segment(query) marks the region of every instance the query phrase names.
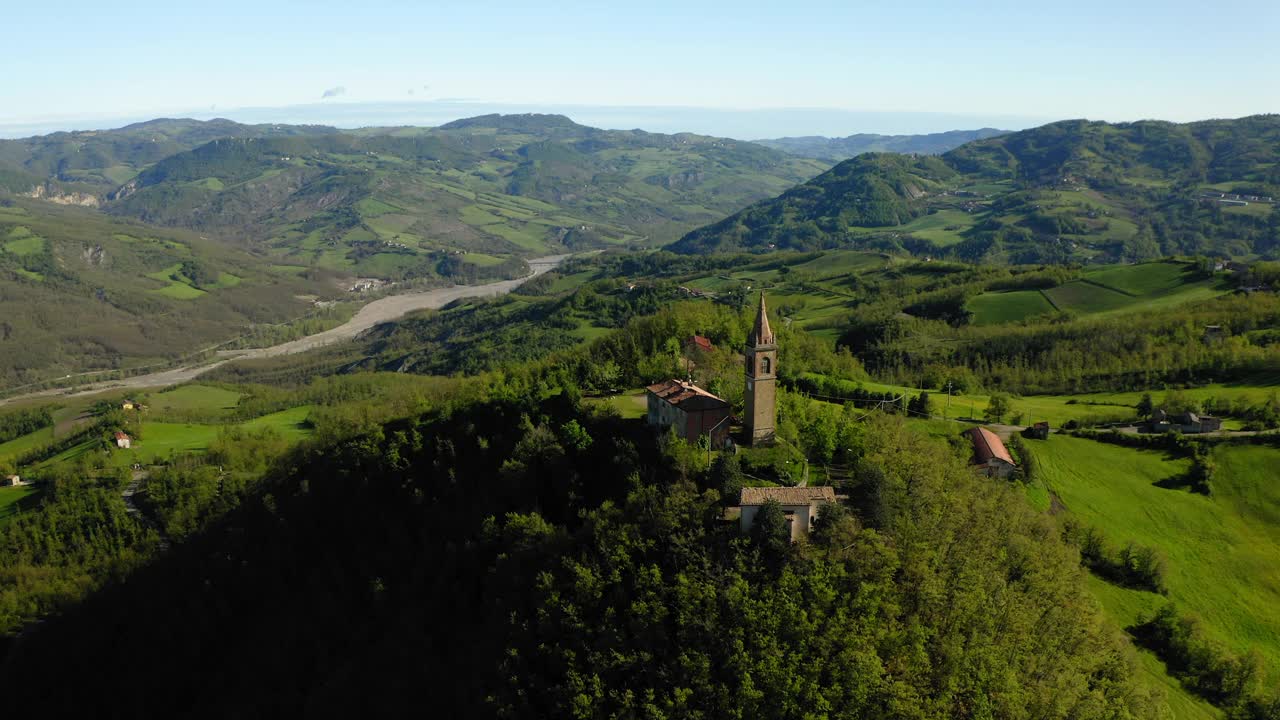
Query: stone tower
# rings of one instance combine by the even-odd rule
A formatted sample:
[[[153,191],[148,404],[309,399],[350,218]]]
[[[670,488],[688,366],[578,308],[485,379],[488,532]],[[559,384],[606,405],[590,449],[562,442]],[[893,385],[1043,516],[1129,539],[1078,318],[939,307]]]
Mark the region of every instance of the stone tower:
[[[767,315],[764,293],[761,292],[759,308],[753,329],[747,340],[745,355],[746,388],[745,397],[745,429],[751,445],[767,445],[772,443],[775,437],[777,348]]]

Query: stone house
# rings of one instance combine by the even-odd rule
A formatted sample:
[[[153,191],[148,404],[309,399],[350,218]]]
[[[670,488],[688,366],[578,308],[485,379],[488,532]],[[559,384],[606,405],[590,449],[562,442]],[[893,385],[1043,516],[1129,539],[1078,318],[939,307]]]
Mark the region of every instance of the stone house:
[[[731,408],[729,403],[689,382],[673,379],[647,386],[647,424],[659,428],[674,427],[677,435],[692,442],[705,435],[709,436],[713,448],[722,448],[727,446],[729,439]]]

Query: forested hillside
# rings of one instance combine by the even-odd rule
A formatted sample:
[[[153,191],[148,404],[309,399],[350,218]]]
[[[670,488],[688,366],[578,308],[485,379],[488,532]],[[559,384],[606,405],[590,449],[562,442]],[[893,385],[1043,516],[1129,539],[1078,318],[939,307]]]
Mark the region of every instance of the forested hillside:
[[[976,130],[959,130],[919,135],[901,135],[859,134],[834,138],[818,136],[790,137],[756,140],[758,144],[795,155],[835,163],[869,152],[889,152],[911,154],[941,154],[971,141],[997,136],[1008,132],[991,128],[984,128]]]
[[[87,208],[61,206],[32,200],[0,200],[0,389],[81,372],[118,370],[168,361],[245,334],[259,326],[285,323],[321,311],[310,301],[318,296],[339,297],[343,294],[331,273],[299,273],[300,268],[276,267],[243,250],[203,238],[190,231],[162,228],[110,218]]]
[[[438,128],[376,128],[348,131],[308,126],[246,126],[224,121],[163,120],[110,131],[60,134],[0,143],[0,179],[11,192],[94,206],[112,214],[252,241],[259,247],[291,261],[382,276],[403,266],[419,252],[466,251],[503,255],[624,244],[659,244],[822,172],[829,164],[787,155],[751,143],[689,134],[668,135],[589,128],[555,115],[491,115],[452,122]]]
[[[239,716],[394,714],[429,704],[433,712],[472,717],[644,714],[651,717],[865,717],[869,715],[949,718],[974,712],[1080,718],[1151,715],[1153,702],[1134,684],[1132,660],[1086,598],[1073,552],[1010,491],[992,492],[945,448],[890,421],[873,423],[853,436],[865,468],[853,506],[828,510],[812,545],[790,546],[782,523],[743,538],[723,517],[729,468],[706,460],[562,393],[539,402],[537,371],[488,387],[476,402],[459,404],[294,456],[265,484],[248,487],[234,509],[164,557],[19,640],[4,669],[7,707],[32,712],[73,712],[109,694],[114,711],[135,715]],[[59,677],[78,677],[76,693],[54,692]]]
[[[1123,124],[1067,121],[965,144],[932,161],[893,155],[864,155],[847,161],[807,183],[690,234],[671,247],[678,252],[856,247],[904,250],[920,255],[996,263],[1141,260],[1172,254],[1273,255],[1280,251],[1280,116],[1264,115],[1238,119],[1179,124],[1151,121]]]

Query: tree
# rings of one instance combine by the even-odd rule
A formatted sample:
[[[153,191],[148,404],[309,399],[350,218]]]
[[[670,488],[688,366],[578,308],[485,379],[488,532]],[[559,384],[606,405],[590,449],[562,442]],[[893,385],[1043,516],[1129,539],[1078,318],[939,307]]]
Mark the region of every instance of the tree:
[[[750,532],[751,538],[760,551],[767,567],[774,572],[781,571],[790,553],[790,526],[779,502],[770,498],[757,510]]]
[[[716,457],[711,470],[710,479],[712,487],[718,490],[721,496],[721,502],[725,505],[732,505],[739,502],[742,489],[744,485],[744,477],[738,457],[732,454],[722,453]]]
[[[997,422],[1002,422],[1004,417],[1010,411],[1010,405],[1009,401],[1010,397],[1008,393],[998,392],[991,395],[986,411],[986,418],[993,419]]]
[[[1148,418],[1151,416],[1155,409],[1152,397],[1149,393],[1144,393],[1136,407],[1137,413],[1140,418]]]

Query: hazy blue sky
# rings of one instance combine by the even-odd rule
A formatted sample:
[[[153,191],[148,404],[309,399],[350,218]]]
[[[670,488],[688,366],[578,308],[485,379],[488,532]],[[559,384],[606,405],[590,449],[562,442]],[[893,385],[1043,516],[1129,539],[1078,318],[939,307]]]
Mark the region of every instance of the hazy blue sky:
[[[980,10],[957,2],[827,2],[818,0],[705,2],[402,2],[393,0],[284,2],[225,0],[216,3],[63,1],[56,3],[15,3],[5,11],[5,46],[0,63],[0,125],[92,126],[101,119],[201,113],[228,114],[237,108],[466,98],[527,108],[564,105],[735,108],[826,108],[884,113],[928,112],[981,120],[1000,117],[1188,120],[1280,111],[1280,2],[1219,5],[1186,1],[986,2]],[[791,134],[814,132],[800,123]],[[893,128],[849,127],[850,132]]]

